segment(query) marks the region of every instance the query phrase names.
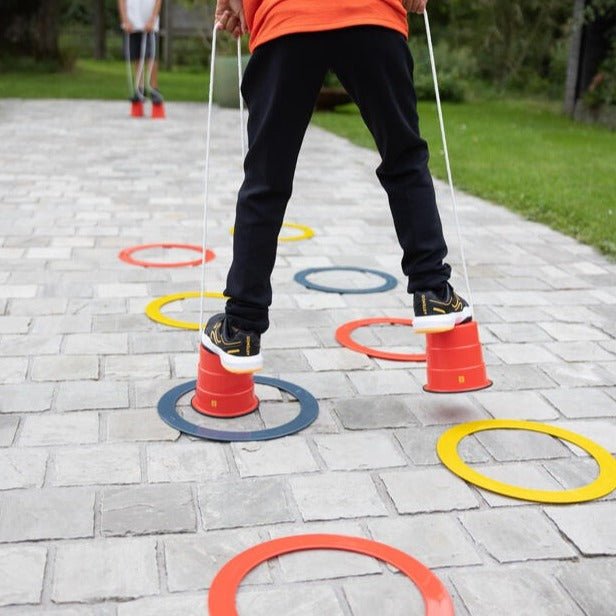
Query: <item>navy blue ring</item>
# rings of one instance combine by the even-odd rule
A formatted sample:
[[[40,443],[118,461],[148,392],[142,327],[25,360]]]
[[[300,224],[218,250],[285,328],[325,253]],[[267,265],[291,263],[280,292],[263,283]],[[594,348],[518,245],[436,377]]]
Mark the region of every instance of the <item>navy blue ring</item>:
[[[193,424],[179,415],[176,408],[177,402],[182,396],[195,389],[196,380],[191,381],[178,385],[164,394],[158,402],[158,414],[167,424],[183,433],[200,438],[217,441],[232,442],[267,440],[286,436],[297,432],[307,427],[316,420],[319,410],[318,402],[308,391],[299,386],[289,382],[273,378],[260,376],[254,376],[254,382],[259,384],[272,386],[284,391],[295,397],[300,404],[300,412],[294,419],[277,427],[254,431],[228,431],[211,429]]]
[[[325,292],[345,294],[362,294],[382,292],[392,289],[397,286],[397,279],[389,274],[380,271],[357,267],[322,267],[318,268],[310,268],[299,272],[295,274],[294,279],[307,288]],[[362,289],[352,289],[329,287],[313,283],[307,279],[309,275],[316,273],[324,272],[326,271],[353,271],[371,274],[382,277],[385,281],[381,286]]]

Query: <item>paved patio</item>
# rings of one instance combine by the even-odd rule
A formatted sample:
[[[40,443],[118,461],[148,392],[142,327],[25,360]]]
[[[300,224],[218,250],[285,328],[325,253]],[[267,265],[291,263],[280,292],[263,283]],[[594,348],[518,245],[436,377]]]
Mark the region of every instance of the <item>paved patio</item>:
[[[547,505],[510,499],[471,486],[442,466],[435,453],[437,438],[451,426],[478,419],[505,418],[532,420],[566,428],[616,453],[616,265],[569,238],[474,197],[459,194],[459,210],[484,358],[494,387],[473,393],[436,395],[424,392],[426,365],[372,359],[340,346],[333,335],[342,323],[368,317],[411,317],[411,308],[399,267],[400,255],[384,194],[373,173],[378,157],[314,127],[308,131],[286,220],[315,229],[313,239],[280,242],[271,329],[264,337],[265,374],[302,385],[320,401],[318,421],[296,435],[272,441],[224,444],[182,436],[160,420],[155,409],[162,393],[197,376],[199,333],[155,323],[143,313],[147,304],[160,296],[200,290],[200,268],[142,268],[118,260],[121,249],[160,241],[201,245],[206,107],[199,104],[168,104],[166,121],[128,118],[128,102],[1,100],[0,115],[0,615],[117,616],[205,615],[209,585],[222,565],[244,549],[278,536],[322,532],[370,538],[403,550],[431,568],[445,584],[459,616],[611,616],[616,613],[616,493],[585,504]],[[258,567],[244,580],[237,598],[241,616],[358,616],[423,614],[420,594],[407,579],[379,561],[353,554],[315,551],[290,555]],[[495,431],[465,438],[460,449],[465,460],[490,477],[529,488],[559,490],[583,486],[597,475],[597,465],[582,451],[550,436],[520,431]],[[230,258],[235,193],[242,177],[237,112],[215,108],[207,244],[217,254],[206,270],[207,290],[221,292]],[[299,270],[322,266],[356,266],[383,271],[398,277],[398,287],[382,294],[334,294],[306,289],[292,279]],[[297,403],[272,388],[259,386],[260,414],[233,420],[196,419],[184,403],[181,411],[203,425],[241,430],[277,426],[297,413]],[[423,340],[397,325],[359,329],[355,338],[368,346],[394,351],[422,352]],[[464,294],[458,246],[447,186],[436,183],[457,288]],[[315,277],[320,284],[374,286],[376,277],[346,272]],[[163,313],[185,321],[198,321],[198,299],[169,303]],[[183,250],[139,252],[139,258],[181,260],[194,256]],[[207,299],[207,312],[222,308],[222,300]]]

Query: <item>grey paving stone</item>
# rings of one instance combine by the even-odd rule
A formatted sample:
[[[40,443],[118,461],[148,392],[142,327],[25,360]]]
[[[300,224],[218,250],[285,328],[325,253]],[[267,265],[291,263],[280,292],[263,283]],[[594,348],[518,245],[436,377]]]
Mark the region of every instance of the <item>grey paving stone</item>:
[[[111,600],[124,600],[158,594],[160,590],[157,571],[155,541],[151,539],[125,539],[107,539],[96,543],[82,541],[59,544],[57,548],[54,579],[52,583],[51,598],[55,603],[92,602]],[[78,578],[79,584],[74,583]]]
[[[496,464],[478,465],[473,468],[480,473],[495,480],[511,485],[532,489],[550,491],[560,491],[562,487],[551,474],[547,472],[543,465],[535,462],[511,462]],[[499,507],[528,505],[527,501],[500,495],[494,492],[479,489],[483,499],[492,507]]]
[[[245,550],[263,542],[257,531],[252,529],[234,529],[230,531],[211,531],[204,535],[185,537],[172,537],[164,539],[164,548],[168,589],[173,593],[207,589],[220,569],[230,560]],[[249,584],[264,584],[272,582],[272,578],[267,567],[258,567],[242,581],[242,585]]]
[[[332,470],[345,470],[370,469],[401,466],[405,466],[407,462],[396,446],[394,441],[388,434],[371,431],[352,434],[328,435],[315,436],[314,441],[320,455],[324,460],[328,468]]]
[[[374,520],[368,521],[368,527],[371,535],[374,540],[394,547],[403,551],[415,558],[430,568],[449,566],[455,567],[481,564],[482,560],[475,547],[457,520],[449,514],[437,513],[432,513],[428,515],[420,515]]]
[[[160,332],[155,335],[148,333],[135,333],[129,334],[130,347],[132,352],[138,354],[176,352],[189,352],[194,350],[194,335],[185,331],[176,332],[172,331],[170,332]]]
[[[37,381],[59,381],[85,379],[98,379],[99,375],[99,368],[98,357],[79,355],[72,356],[63,356],[51,357],[45,356],[33,358],[31,373],[32,380]]]
[[[616,424],[613,420],[609,419],[571,420],[567,420],[558,422],[557,426],[574,433],[583,436],[601,446],[608,451],[612,453],[616,453]],[[562,441],[578,455],[589,455],[574,445],[569,445],[567,441]]]
[[[0,546],[0,606],[31,604],[38,603],[42,593],[44,572],[47,558],[47,548],[40,546]]]
[[[0,541],[5,542],[27,541],[47,539],[66,539],[94,537],[94,491],[87,489],[60,489],[34,490],[19,490],[0,493]]]
[[[594,327],[589,325],[566,323],[562,323],[555,321],[549,322],[542,322],[538,324],[555,339],[559,341],[565,341],[570,342],[577,341],[604,340],[608,338],[606,334],[600,330]]]
[[[50,616],[115,616],[115,606],[89,607],[83,607],[55,608],[42,605],[39,609],[36,608],[28,609],[21,607],[18,612],[20,616],[40,616],[42,613]],[[10,614],[7,608],[3,613]]]
[[[569,449],[557,439],[548,435],[525,430],[505,429],[499,429],[476,433],[476,437],[486,450],[498,461],[516,461],[568,457]]]
[[[584,611],[586,615],[607,616],[616,612],[616,597],[612,591],[613,581],[616,577],[616,561],[603,559],[592,559],[574,563],[564,564],[556,576],[565,590]]]
[[[290,421],[296,417],[300,411],[298,402],[282,403],[265,403],[261,402],[259,409],[259,413],[265,427],[270,428],[282,425]],[[332,409],[335,401],[327,400],[318,402],[319,406],[318,416],[314,422],[300,433],[307,435],[321,433],[337,433],[340,429],[334,418]],[[257,391],[257,397],[261,398]]]
[[[473,616],[489,616],[515,614],[521,616],[534,616],[538,614],[545,616],[582,616],[581,612],[554,579],[532,569],[519,567],[499,570],[487,569],[472,571],[456,572],[450,576],[465,605]]]
[[[542,342],[549,342],[553,340],[547,332],[534,323],[522,323],[518,322],[510,323],[494,323],[487,326],[489,330],[500,340],[507,343]],[[536,315],[533,319],[535,321]]]
[[[590,342],[583,341],[579,342],[562,342],[546,344],[544,345],[546,349],[564,360],[568,362],[581,361],[595,362],[612,360],[614,356],[608,352],[596,342]]]
[[[558,389],[542,391],[542,395],[546,397],[565,417],[572,418],[601,417],[616,417],[616,401],[605,393],[603,389],[597,388],[575,388],[573,389]]]
[[[328,616],[344,616],[344,612],[333,589],[329,587],[320,587],[294,588],[292,594],[288,589],[254,590],[247,589],[239,591],[236,601],[239,612],[271,614],[277,613],[286,614],[293,613],[294,616],[312,616],[316,614],[328,614]]]
[[[325,520],[386,515],[387,510],[378,493],[370,475],[362,473],[330,473],[317,476],[294,477],[290,479],[292,491],[304,521]],[[315,498],[315,494],[320,494],[319,498]]]
[[[105,445],[99,446],[59,449],[53,455],[53,485],[62,486],[106,484],[125,484],[138,483],[141,479],[141,472],[138,447],[130,445]]]
[[[502,343],[500,344],[494,344],[490,345],[490,352],[494,353],[497,357],[507,364],[538,364],[551,363],[557,361],[557,357],[551,353],[544,347],[540,345],[529,343]]]
[[[303,582],[378,574],[384,569],[378,561],[370,557],[341,550],[312,549],[286,554],[278,559],[277,564],[279,571],[277,575],[284,583]],[[352,537],[367,538],[359,522],[347,520],[333,520],[322,522],[310,522],[299,525],[280,525],[271,529],[269,533],[273,539],[310,534],[331,534]]]
[[[477,543],[485,548],[489,554],[500,562],[510,562],[543,559],[552,559],[573,558],[578,554],[560,535],[553,525],[538,510],[523,508],[467,512],[461,515],[462,522]]]
[[[145,355],[109,356],[104,359],[105,378],[118,380],[149,379],[155,379],[168,378],[170,374],[170,368],[169,359],[166,355],[153,354]]]
[[[418,393],[422,389],[408,371],[400,370],[389,370],[391,371],[359,372],[352,372],[347,375],[358,392],[362,396],[379,396]]]
[[[30,299],[12,299],[11,301],[9,314],[17,316],[61,315],[65,313],[67,309],[68,299],[56,298],[51,303],[48,299],[38,298]]]
[[[228,474],[229,467],[225,454],[226,445],[219,443],[198,441],[194,443],[177,442],[173,446],[158,444],[149,444],[146,449],[147,469],[149,482],[195,482],[206,483],[215,482]]]
[[[117,616],[167,616],[171,614],[182,614],[182,616],[203,616],[205,601],[203,595],[190,596],[161,596],[134,600],[126,603],[122,603],[117,606]]]
[[[192,492],[189,486],[165,484],[164,485],[136,486],[106,489],[102,492],[101,503],[101,531],[104,536],[112,536],[196,532],[197,521]]]
[[[592,459],[573,456],[569,459],[544,462],[543,466],[547,471],[560,485],[564,489],[572,489],[585,486],[591,483],[597,478],[599,471],[597,463]],[[604,497],[604,499],[616,499],[616,492],[613,492]]]
[[[424,469],[416,471],[391,471],[379,473],[399,513],[415,513],[477,508],[479,503],[473,491],[460,479],[445,469]]]
[[[280,379],[296,384],[306,389],[315,397],[319,400],[327,398],[337,398],[351,396],[353,393],[350,383],[345,374],[336,372],[304,373],[298,373],[294,372],[288,373],[280,373]]]
[[[89,355],[107,355],[128,353],[128,338],[127,334],[121,333],[116,334],[108,333],[88,334],[72,334],[65,336],[63,351],[68,355],[76,354]]]
[[[92,323],[92,316],[87,314],[67,315],[42,315],[35,318],[32,325],[32,333],[41,335],[60,334],[71,334],[86,333],[91,331]]]
[[[554,407],[546,402],[540,395],[532,391],[510,392],[484,391],[473,396],[494,418],[501,419],[534,420],[545,420],[558,418],[559,414]],[[546,396],[551,401],[551,396]]]
[[[0,416],[0,447],[8,447],[13,443],[17,429],[19,425],[19,418],[12,416]]]
[[[44,481],[49,454],[45,450],[20,448],[18,449],[12,448],[0,450],[0,467],[3,471],[0,475],[0,490],[40,487]]]
[[[221,480],[203,485],[199,487],[199,507],[205,529],[220,529],[253,526],[291,521],[295,518],[284,482],[278,479],[270,479],[255,478],[239,481]]]
[[[62,340],[62,336],[58,335],[31,335],[3,336],[0,340],[0,353],[4,356],[11,356],[28,355],[37,358],[40,356],[55,355],[60,354],[60,347]]]
[[[231,447],[241,477],[246,477],[311,472],[317,471],[319,468],[304,438],[297,436],[291,436],[284,439],[277,439],[270,441],[264,441],[240,443],[232,443]]]
[[[616,384],[616,375],[612,375],[609,371],[598,365],[590,364],[582,362],[572,363],[544,364],[540,367],[547,375],[562,387],[584,387],[607,386]]]
[[[371,360],[366,356],[345,348],[339,348],[325,349],[321,348],[319,349],[304,349],[303,352],[307,359],[311,368],[316,371],[341,370],[362,370],[371,366]]]
[[[417,423],[409,402],[407,398],[395,396],[388,396],[386,400],[374,397],[365,397],[334,400],[334,411],[346,429],[351,430],[373,429],[399,427],[405,427]]]
[[[74,381],[68,380],[58,384],[58,392],[54,407],[60,411],[72,411],[94,409],[123,409],[129,407],[128,387],[126,383],[100,381]]]
[[[173,441],[178,439],[180,433],[166,424],[154,409],[135,410],[107,413],[106,418],[107,433],[105,438],[110,442],[158,441]]]
[[[418,589],[406,576],[394,575],[389,574],[350,580],[343,584],[344,594],[350,606],[353,616],[370,616],[378,613],[394,615],[407,613],[412,614],[419,614],[426,608],[423,599]]]
[[[54,390],[54,386],[50,384],[37,384],[28,382],[17,385],[0,385],[0,413],[25,413],[46,411],[50,409]]]
[[[15,383],[20,383],[25,380],[28,368],[28,357],[5,357],[0,359],[0,374],[2,374],[2,381],[4,384]]]
[[[422,394],[408,398],[413,413],[421,423],[426,426],[459,423],[476,420],[487,419],[488,415],[479,406],[469,394],[458,393],[450,394],[441,393],[437,394],[423,393]]]
[[[19,439],[19,446],[46,446],[53,445],[97,443],[99,438],[99,418],[97,413],[89,411],[66,414],[44,414],[26,417],[22,420],[22,428]]]
[[[611,501],[574,505],[567,508],[545,507],[546,513],[555,523],[563,534],[576,545],[582,554],[594,556],[607,555],[616,555],[616,529],[613,523],[614,516],[616,512],[616,502]]]
[[[558,380],[550,378],[543,370],[550,364],[543,364],[541,368],[537,366],[521,365],[491,366],[487,376],[493,381],[494,391],[519,391],[554,387],[557,384],[559,384]]]

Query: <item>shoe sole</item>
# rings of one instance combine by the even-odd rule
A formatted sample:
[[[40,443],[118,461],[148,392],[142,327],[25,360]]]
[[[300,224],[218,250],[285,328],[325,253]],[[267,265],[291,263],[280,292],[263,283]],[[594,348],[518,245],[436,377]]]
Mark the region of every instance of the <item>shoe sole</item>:
[[[202,335],[201,341],[204,347],[218,356],[220,359],[222,367],[229,372],[237,374],[247,374],[256,372],[262,369],[263,365],[263,359],[261,353],[253,356],[245,357],[239,357],[226,353],[212,342],[209,337]]]
[[[435,315],[413,318],[412,328],[414,333],[419,334],[440,333],[452,330],[455,326],[463,323],[472,320],[472,313],[469,307],[465,307],[462,311],[450,313],[443,315]]]

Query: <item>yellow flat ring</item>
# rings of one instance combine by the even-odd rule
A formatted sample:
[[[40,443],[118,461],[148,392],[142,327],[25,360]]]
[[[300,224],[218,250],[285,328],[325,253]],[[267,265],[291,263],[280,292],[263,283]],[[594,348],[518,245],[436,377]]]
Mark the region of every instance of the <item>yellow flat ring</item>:
[[[477,486],[495,493],[523,500],[546,503],[578,503],[600,498],[612,492],[616,487],[616,460],[606,449],[585,437],[565,429],[534,422],[518,420],[502,420],[497,419],[470,422],[453,427],[441,435],[437,444],[437,453],[444,465],[461,478]],[[535,490],[511,485],[491,479],[469,467],[459,456],[457,448],[463,438],[476,432],[495,429],[517,429],[543,433],[573,443],[591,455],[599,466],[599,475],[592,483],[575,489],[556,491]]]
[[[182,321],[168,317],[161,312],[162,307],[170,303],[181,300],[201,297],[201,293],[197,292],[187,292],[164,296],[151,302],[146,306],[145,313],[153,321],[172,327],[193,330],[199,330],[201,324]],[[227,299],[222,293],[212,292],[204,292],[203,297]]]
[[[278,242],[298,241],[312,238],[315,234],[314,230],[309,227],[302,225],[294,223],[285,222],[281,225],[284,227],[298,230],[302,232],[297,235],[286,237],[278,236]],[[232,227],[231,232],[233,235],[234,231],[234,227]]]
[[[314,234],[314,230],[306,226],[294,223],[285,223],[281,226],[301,231],[301,233],[295,236],[283,237],[279,236],[278,241],[283,242],[296,241],[313,238]]]

